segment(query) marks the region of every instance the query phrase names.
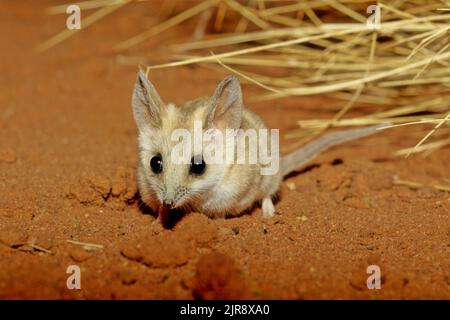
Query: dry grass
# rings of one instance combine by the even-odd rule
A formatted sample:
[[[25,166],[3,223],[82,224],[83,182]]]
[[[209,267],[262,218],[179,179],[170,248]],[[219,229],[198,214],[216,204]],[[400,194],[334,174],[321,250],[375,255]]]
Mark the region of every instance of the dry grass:
[[[159,65],[149,65],[148,70],[193,64],[210,65],[236,73],[243,79],[268,91],[257,99],[279,99],[287,96],[326,95],[345,100],[341,109],[331,119],[310,119],[298,121],[298,130],[288,133],[288,137],[294,139],[296,145],[300,144],[331,127],[368,125],[376,123],[391,122],[394,126],[409,124],[414,128],[431,125],[430,131],[414,147],[397,151],[401,155],[422,152],[429,153],[450,143],[450,2],[446,0],[403,0],[378,2],[381,12],[381,23],[378,29],[367,28],[366,22],[369,15],[366,11],[372,1],[354,0],[269,1],[265,0],[204,0],[190,3],[190,7],[177,12],[175,8],[178,1],[170,1],[173,13],[169,19],[117,45],[122,62],[135,64],[147,61],[145,57],[127,57],[123,51],[142,44],[149,38],[192,19],[198,19],[198,24],[193,33],[192,41],[171,46],[171,62]],[[93,0],[81,3],[85,8],[98,10],[93,15],[92,23],[114,9],[133,0]],[[41,48],[47,49],[69,36],[63,32]],[[349,111],[357,107],[361,117],[347,117]],[[62,12],[62,6],[50,9],[52,13]],[[271,72],[275,69],[280,70],[275,77]]]

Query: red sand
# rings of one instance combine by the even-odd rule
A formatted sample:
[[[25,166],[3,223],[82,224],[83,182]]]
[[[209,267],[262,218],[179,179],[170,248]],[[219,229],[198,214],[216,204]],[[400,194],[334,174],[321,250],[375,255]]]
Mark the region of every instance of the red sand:
[[[0,298],[272,298],[291,299],[338,298],[450,298],[450,195],[430,187],[414,190],[391,183],[394,175],[429,186],[448,183],[450,149],[436,151],[428,157],[394,158],[391,153],[400,148],[414,145],[424,133],[404,129],[396,129],[333,149],[312,162],[315,166],[283,182],[277,216],[269,221],[261,219],[259,209],[239,218],[212,220],[198,213],[187,214],[170,231],[152,223],[154,218],[138,209],[134,176],[137,155],[136,131],[131,112],[130,99],[137,67],[118,64],[112,46],[157,23],[150,12],[142,12],[143,4],[129,6],[97,23],[65,42],[42,54],[33,53],[33,47],[64,27],[65,15],[45,16],[44,10],[52,1],[6,1],[0,2],[1,59],[0,130]],[[219,77],[214,71],[196,66],[154,71],[150,76],[165,100],[180,103],[198,96],[212,93]],[[273,127],[282,129],[282,134],[294,128],[296,118],[330,117],[343,102],[314,97],[289,99],[250,105]],[[189,39],[193,24],[189,30],[176,28],[153,39],[133,55],[146,54],[153,63],[168,60],[163,54],[166,44]],[[77,264],[82,271],[81,290],[70,291],[66,288],[67,266]],[[382,290],[368,290],[366,267],[372,264],[380,265],[382,275]],[[102,249],[88,251],[65,240],[73,240],[103,245]],[[259,93],[259,89],[244,85],[244,94],[250,96]],[[332,163],[339,158],[343,163]]]

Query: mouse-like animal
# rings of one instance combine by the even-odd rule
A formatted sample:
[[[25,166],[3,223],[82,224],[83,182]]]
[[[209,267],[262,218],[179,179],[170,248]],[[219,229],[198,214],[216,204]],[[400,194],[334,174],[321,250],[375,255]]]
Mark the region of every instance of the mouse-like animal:
[[[159,212],[161,207],[179,209],[199,212],[213,218],[235,216],[251,208],[256,204],[261,204],[263,217],[270,218],[275,214],[274,198],[284,177],[309,161],[325,150],[337,144],[363,137],[377,132],[379,126],[350,130],[328,134],[298,150],[281,158],[279,169],[273,174],[261,174],[263,165],[259,163],[208,163],[201,154],[194,154],[195,148],[187,155],[190,161],[185,162],[175,161],[173,152],[179,141],[174,140],[172,134],[174,130],[181,129],[193,132],[195,123],[201,123],[203,129],[221,133],[229,129],[242,130],[268,130],[264,121],[255,113],[244,106],[239,80],[234,76],[229,76],[219,83],[212,96],[198,98],[178,107],[171,103],[164,103],[155,88],[143,72],[139,69],[132,98],[132,110],[138,130],[139,157],[137,165],[137,182],[142,201],[155,212]],[[269,141],[266,145],[269,149],[273,141]],[[270,155],[279,158],[279,153]],[[278,153],[278,148],[273,149]]]

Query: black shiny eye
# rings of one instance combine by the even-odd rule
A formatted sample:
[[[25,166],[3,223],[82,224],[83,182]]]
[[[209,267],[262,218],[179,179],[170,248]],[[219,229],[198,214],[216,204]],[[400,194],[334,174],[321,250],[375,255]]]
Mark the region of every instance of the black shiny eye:
[[[204,161],[202,156],[194,156],[193,158],[192,156],[190,167],[190,173],[193,174],[198,175],[202,175],[204,172],[206,167],[206,163]]]
[[[157,174],[161,173],[163,169],[163,163],[161,154],[157,154],[151,159],[150,164],[152,171]]]

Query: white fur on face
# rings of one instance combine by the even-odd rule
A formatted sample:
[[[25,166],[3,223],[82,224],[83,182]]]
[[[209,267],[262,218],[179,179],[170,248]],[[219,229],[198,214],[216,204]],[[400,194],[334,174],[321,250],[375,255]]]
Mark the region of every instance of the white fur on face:
[[[147,188],[151,189],[157,197],[159,202],[163,202],[166,197],[177,198],[177,206],[187,206],[196,208],[210,197],[206,196],[220,184],[227,172],[227,165],[221,165],[215,164],[214,167],[207,165],[205,173],[200,176],[194,176],[189,174],[189,164],[177,164],[170,161],[172,148],[175,144],[171,139],[169,127],[176,125],[178,115],[176,107],[172,106],[168,111],[171,115],[172,119],[172,124],[163,120],[162,128],[158,128],[148,127],[141,131],[138,138],[140,149],[140,161],[142,165],[144,174],[144,178]],[[153,173],[150,166],[151,159],[159,152],[163,158],[163,172],[159,174]],[[177,196],[178,189],[182,197],[178,199]],[[230,189],[226,197],[232,196]]]

